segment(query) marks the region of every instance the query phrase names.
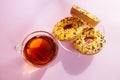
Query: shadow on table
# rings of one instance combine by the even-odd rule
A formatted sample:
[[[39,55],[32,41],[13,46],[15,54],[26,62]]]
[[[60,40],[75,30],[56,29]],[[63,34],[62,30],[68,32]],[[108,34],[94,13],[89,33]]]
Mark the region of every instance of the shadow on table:
[[[17,80],[41,80],[47,68],[48,67],[38,68],[34,67],[26,63],[23,59],[19,57],[20,58],[16,57],[18,58],[13,58],[15,59],[11,60],[5,64],[1,66],[2,69],[0,71],[2,72],[0,73],[2,77],[1,78],[0,76],[1,80],[10,80],[8,79]]]
[[[76,75],[80,74],[86,70],[89,66],[91,63],[93,59],[93,56],[81,55],[80,53],[79,56],[72,54],[66,51],[61,51],[63,52],[59,54],[61,55],[59,55],[60,57],[60,61],[61,59],[64,68],[66,72],[72,75]],[[63,50],[62,47],[61,50]]]

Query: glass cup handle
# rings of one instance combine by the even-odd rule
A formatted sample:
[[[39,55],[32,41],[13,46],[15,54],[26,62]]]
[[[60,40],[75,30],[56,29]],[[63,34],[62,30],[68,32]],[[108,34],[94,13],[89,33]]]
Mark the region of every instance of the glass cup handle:
[[[23,50],[23,46],[21,44],[17,44],[15,47],[16,52],[20,54],[21,54],[22,50]]]

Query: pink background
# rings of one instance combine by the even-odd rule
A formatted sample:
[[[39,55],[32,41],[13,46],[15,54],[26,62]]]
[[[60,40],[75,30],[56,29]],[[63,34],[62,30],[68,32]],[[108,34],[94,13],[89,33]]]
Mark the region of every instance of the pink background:
[[[118,0],[66,0],[0,0],[0,80],[120,80],[120,28],[120,1]],[[21,42],[25,36],[33,31],[40,30],[44,30],[50,32],[52,31],[52,29],[56,23],[57,22],[65,17],[70,16],[70,9],[73,4],[75,4],[85,9],[90,12],[95,14],[101,21],[100,25],[101,24],[105,29],[105,33],[107,42],[106,45],[102,51],[98,54],[94,56],[90,56],[80,55],[79,57],[75,55],[71,55],[68,51],[64,50],[59,44],[59,52],[57,57],[53,63],[45,67],[37,69],[35,69],[29,65],[25,63],[25,62],[22,57],[22,55],[17,53],[14,49],[15,45]]]

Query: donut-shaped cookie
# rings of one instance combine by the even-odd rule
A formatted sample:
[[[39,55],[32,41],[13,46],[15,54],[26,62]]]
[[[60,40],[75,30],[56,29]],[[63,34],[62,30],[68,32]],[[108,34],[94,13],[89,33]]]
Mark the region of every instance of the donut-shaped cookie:
[[[75,40],[73,44],[74,46],[80,53],[88,55],[92,55],[97,53],[101,50],[102,50],[103,47],[106,42],[106,39],[105,41],[104,36],[101,32],[94,28],[89,28],[85,29],[80,37],[76,40]]]
[[[82,33],[84,24],[79,18],[73,17],[67,17],[61,20],[61,21],[57,23],[53,29],[53,33],[54,37],[58,39],[59,40],[64,41],[68,41],[73,40],[77,37]]]

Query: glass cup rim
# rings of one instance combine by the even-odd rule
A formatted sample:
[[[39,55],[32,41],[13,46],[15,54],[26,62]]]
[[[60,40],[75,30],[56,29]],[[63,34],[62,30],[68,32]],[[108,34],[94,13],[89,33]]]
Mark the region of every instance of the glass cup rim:
[[[33,34],[40,32],[41,33],[42,32],[48,34],[52,37],[54,38],[54,36],[50,33],[46,31],[41,31],[43,30],[39,31],[34,31],[26,36],[23,40],[22,43],[23,44],[27,38]]]

